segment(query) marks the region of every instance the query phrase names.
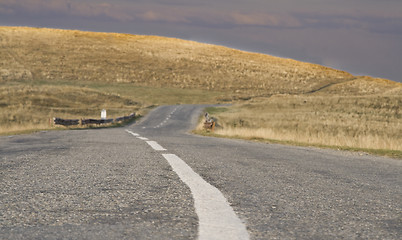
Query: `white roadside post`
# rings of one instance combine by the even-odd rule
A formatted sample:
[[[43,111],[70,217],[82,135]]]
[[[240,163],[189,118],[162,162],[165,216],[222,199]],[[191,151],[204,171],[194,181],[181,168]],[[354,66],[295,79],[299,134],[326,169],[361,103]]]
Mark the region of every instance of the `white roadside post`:
[[[101,114],[101,120],[106,120],[107,116],[107,113],[105,109],[102,109]]]

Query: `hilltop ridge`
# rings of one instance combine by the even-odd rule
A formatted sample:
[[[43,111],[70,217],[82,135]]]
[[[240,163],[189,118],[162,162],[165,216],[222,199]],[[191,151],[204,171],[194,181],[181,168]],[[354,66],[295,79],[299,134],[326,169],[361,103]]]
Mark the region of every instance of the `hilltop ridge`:
[[[40,28],[16,27],[0,27],[0,81],[12,81],[21,79],[30,80],[51,80],[86,81],[132,83],[143,86],[167,87],[223,91],[229,91],[239,95],[260,96],[279,94],[298,94],[322,91],[329,93],[336,91],[351,92],[358,94],[374,93],[400,88],[402,84],[384,80],[378,80],[368,77],[356,77],[346,72],[314,64],[301,62],[262,54],[245,52],[224,47],[171,38],[113,33],[101,33]],[[361,89],[356,86],[362,82],[371,89]],[[347,83],[352,83],[350,88]]]

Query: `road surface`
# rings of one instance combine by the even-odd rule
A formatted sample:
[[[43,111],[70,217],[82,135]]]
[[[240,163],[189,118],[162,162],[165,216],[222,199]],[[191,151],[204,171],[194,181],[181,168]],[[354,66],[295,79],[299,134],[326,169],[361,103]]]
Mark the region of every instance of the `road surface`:
[[[28,135],[0,137],[0,239],[401,239],[402,232],[402,161],[393,159],[337,151],[259,143],[240,140],[222,139],[191,135],[187,132],[196,122],[204,106],[186,105],[158,107],[140,122],[123,128],[84,130],[52,131]]]

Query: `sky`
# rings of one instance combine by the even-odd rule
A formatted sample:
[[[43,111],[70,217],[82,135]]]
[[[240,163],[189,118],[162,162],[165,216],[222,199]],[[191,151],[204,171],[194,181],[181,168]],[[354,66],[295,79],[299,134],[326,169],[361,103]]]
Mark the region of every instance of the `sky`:
[[[0,0],[0,26],[23,26],[56,28],[103,32],[113,32],[172,37],[225,46],[242,50],[267,54],[319,64],[349,72],[355,75],[365,75],[390,79],[402,83],[402,0]]]

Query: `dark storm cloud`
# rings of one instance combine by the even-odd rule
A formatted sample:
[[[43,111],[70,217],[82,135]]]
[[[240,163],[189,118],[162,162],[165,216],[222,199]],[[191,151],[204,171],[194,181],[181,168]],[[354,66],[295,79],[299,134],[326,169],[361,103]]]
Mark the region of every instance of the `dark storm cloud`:
[[[331,28],[360,29],[364,30],[378,33],[397,34],[402,34],[402,17],[394,16],[396,17],[391,17],[372,15],[363,14],[359,15],[353,14],[338,14],[330,13],[326,14],[318,13],[298,13],[294,13],[294,17],[299,20],[301,27],[308,28],[324,28],[326,29]]]
[[[214,9],[205,9],[205,7],[193,7],[196,3],[177,0],[175,1],[162,1],[131,1],[121,1],[109,2],[61,0],[0,0],[0,10],[3,14],[16,15],[23,13],[42,16],[60,14],[67,16],[77,16],[86,18],[95,17],[101,17],[108,18],[119,21],[133,21],[137,20],[153,22],[186,24],[189,25],[200,25],[212,28],[250,26],[269,28],[350,28],[366,29],[377,32],[384,32],[398,34],[402,33],[402,16],[371,16],[366,13],[358,13],[354,12],[346,13],[332,13],[327,10],[318,12],[296,11],[290,11],[286,13],[280,13],[257,10],[255,9],[246,11],[220,8]]]
[[[133,18],[120,7],[109,3],[101,3],[80,1],[64,0],[15,0],[17,1],[9,0],[0,0],[0,9],[4,9],[11,15],[27,14],[35,16],[57,15],[57,14],[65,16],[76,16],[89,18],[90,17],[104,17],[122,21],[133,20]]]

